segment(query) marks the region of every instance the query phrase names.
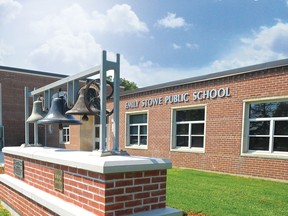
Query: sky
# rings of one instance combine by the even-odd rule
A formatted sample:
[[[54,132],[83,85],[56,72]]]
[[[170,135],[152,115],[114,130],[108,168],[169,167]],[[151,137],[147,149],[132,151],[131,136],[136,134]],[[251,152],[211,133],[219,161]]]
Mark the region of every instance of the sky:
[[[0,0],[0,65],[68,75],[72,75],[101,64],[101,58],[102,50],[107,50],[109,60],[115,61],[116,52],[120,54],[120,76],[134,82],[140,87],[144,87],[176,80],[238,68],[251,65],[288,58],[288,0],[116,0]]]

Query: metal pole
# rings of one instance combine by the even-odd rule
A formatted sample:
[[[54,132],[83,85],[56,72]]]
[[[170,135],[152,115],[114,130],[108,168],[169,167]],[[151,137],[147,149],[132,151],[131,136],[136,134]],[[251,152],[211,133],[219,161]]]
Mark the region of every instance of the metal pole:
[[[3,123],[2,118],[2,86],[0,82],[0,125],[1,127]]]
[[[106,85],[106,76],[107,64],[106,59],[107,61],[107,55],[106,51],[103,51],[102,54],[102,65],[100,73],[100,108],[101,106],[100,113],[100,136],[99,151],[101,152],[106,151],[106,90],[107,86]]]
[[[29,91],[28,87],[25,87],[24,89],[24,93],[25,101],[24,99],[25,103],[24,101],[25,105],[24,105],[25,107],[25,144],[29,144],[29,123],[27,122],[26,121],[29,116]]]
[[[113,151],[119,151],[119,104],[120,98],[119,94],[120,88],[120,54],[117,54],[117,61],[116,65],[114,69],[114,101],[113,99],[114,105],[114,112],[113,119],[114,123],[113,146]]]

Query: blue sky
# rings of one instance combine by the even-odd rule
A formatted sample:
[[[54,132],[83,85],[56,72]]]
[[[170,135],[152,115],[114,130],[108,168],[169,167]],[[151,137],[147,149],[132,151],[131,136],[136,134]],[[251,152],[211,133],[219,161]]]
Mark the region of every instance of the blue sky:
[[[101,63],[101,50],[107,50],[112,61],[116,53],[121,53],[121,76],[138,84],[139,88],[156,84],[245,66],[287,58],[288,54],[288,0],[136,0],[101,0],[48,0],[0,0],[0,65],[71,75]]]

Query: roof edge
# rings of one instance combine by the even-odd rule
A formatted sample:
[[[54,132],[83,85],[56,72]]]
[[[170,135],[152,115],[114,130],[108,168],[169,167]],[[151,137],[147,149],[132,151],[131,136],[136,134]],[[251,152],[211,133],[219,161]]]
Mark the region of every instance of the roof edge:
[[[3,70],[14,72],[30,74],[34,75],[43,76],[55,77],[60,78],[64,78],[68,76],[68,75],[59,74],[55,73],[39,71],[27,69],[18,68],[6,66],[0,66],[0,71]]]
[[[125,91],[121,93],[120,92],[120,96],[126,96],[139,93],[167,88],[176,87],[174,86],[189,84],[193,83],[200,82],[217,79],[227,77],[248,73],[254,72],[267,69],[278,67],[288,66],[288,58],[286,59],[285,59],[274,61],[248,66],[243,67],[224,71],[207,74],[202,75],[184,79],[154,85],[133,90]]]

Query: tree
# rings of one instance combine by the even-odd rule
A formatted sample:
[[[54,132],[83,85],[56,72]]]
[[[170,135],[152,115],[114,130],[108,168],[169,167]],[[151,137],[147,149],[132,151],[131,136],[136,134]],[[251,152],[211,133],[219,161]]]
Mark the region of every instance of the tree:
[[[124,91],[129,90],[133,90],[138,88],[137,84],[132,81],[130,81],[124,78],[120,78],[120,85],[123,86],[124,86]],[[107,80],[111,82],[113,82],[112,76],[110,74],[108,77],[107,75]]]

